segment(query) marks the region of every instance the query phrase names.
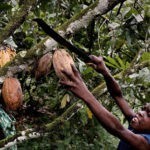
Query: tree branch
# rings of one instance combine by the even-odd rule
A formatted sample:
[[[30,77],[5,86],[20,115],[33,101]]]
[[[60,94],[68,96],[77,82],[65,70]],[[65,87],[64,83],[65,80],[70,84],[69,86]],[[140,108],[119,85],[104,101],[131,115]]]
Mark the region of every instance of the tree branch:
[[[144,67],[149,67],[150,65],[150,61],[145,61],[139,64],[133,63],[131,63],[130,67],[123,71],[122,71],[119,73],[115,75],[114,76],[115,79],[121,80],[126,76],[128,76],[133,73]],[[107,92],[107,90],[105,82],[102,82],[102,83],[95,88],[94,88],[92,92],[97,98],[101,96],[106,92]]]
[[[8,147],[7,148],[11,146],[22,142],[26,140],[28,140],[32,138],[38,138],[44,135],[46,134],[44,133],[49,134],[46,132],[49,132],[54,129],[58,127],[57,126],[62,124],[66,121],[68,121],[77,111],[78,113],[78,110],[82,108],[82,106],[79,102],[79,101],[75,103],[71,106],[60,116],[50,123],[49,123],[44,126],[40,128],[40,132],[38,129],[38,133],[36,129],[29,129],[26,131],[21,131],[19,132],[15,135],[7,137],[4,139],[0,141],[0,148],[4,148]]]
[[[37,2],[36,0],[28,0],[23,4],[25,5],[22,5],[19,11],[15,12],[12,18],[8,24],[7,24],[3,30],[3,32],[1,32],[0,37],[0,44],[2,44],[4,40],[8,38],[20,25],[24,22],[28,14],[33,8]]]
[[[114,8],[115,6],[121,2],[123,1],[121,0],[98,0],[93,4],[89,6],[89,7],[82,11],[78,14],[73,17],[58,28],[56,30],[64,37],[65,37],[69,34],[70,30],[72,34],[84,27],[84,28],[87,27],[91,20],[97,15],[101,15],[106,13],[110,10]],[[27,69],[27,67],[29,68],[33,68],[27,66],[33,66],[34,61],[33,57],[34,58],[38,56],[42,56],[45,53],[50,51],[54,48],[57,47],[57,42],[56,42],[48,37],[46,37],[46,38],[36,45],[29,50],[27,52],[23,58],[19,53],[12,62],[9,63],[0,70],[0,74],[1,78],[0,81],[4,81],[3,80],[5,77],[5,75],[10,74],[17,74],[17,73]],[[22,17],[21,15],[20,19]]]

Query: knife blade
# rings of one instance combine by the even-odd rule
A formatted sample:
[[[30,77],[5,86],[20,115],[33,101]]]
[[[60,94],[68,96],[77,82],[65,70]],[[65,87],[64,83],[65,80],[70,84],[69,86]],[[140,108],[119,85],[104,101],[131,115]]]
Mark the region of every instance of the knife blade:
[[[84,51],[83,49],[79,48],[78,48],[69,42],[60,35],[55,31],[45,22],[41,19],[39,18],[35,18],[37,19],[33,19],[33,21],[37,22],[39,26],[43,29],[44,32],[60,44],[64,46],[69,50],[73,52],[79,56],[82,60],[86,62],[90,62],[91,58],[90,60],[89,54]]]

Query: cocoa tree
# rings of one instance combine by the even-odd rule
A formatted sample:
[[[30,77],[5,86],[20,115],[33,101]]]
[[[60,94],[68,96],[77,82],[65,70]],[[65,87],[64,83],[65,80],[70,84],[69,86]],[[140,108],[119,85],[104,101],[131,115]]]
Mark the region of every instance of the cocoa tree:
[[[17,55],[14,59],[1,68],[0,73],[1,84],[2,84],[6,76],[12,76],[18,78],[21,82],[24,94],[24,103],[23,107],[15,116],[17,123],[16,127],[17,135],[8,137],[0,141],[0,146],[3,147],[15,139],[21,137],[28,139],[38,137],[48,137],[53,135],[49,144],[52,147],[56,147],[55,142],[55,138],[59,138],[65,134],[61,133],[57,134],[58,130],[65,133],[72,123],[79,121],[79,130],[76,125],[71,126],[76,128],[77,133],[70,128],[70,132],[66,133],[65,139],[61,141],[61,145],[65,146],[62,141],[70,143],[76,138],[70,137],[68,140],[67,135],[73,133],[78,140],[78,135],[88,143],[92,142],[84,136],[85,132],[90,137],[92,130],[92,122],[97,128],[101,132],[91,136],[95,139],[95,143],[100,146],[96,139],[101,137],[100,133],[102,134],[104,139],[109,136],[101,129],[93,117],[88,117],[92,114],[80,101],[76,99],[61,86],[58,84],[58,80],[53,69],[45,76],[37,81],[34,74],[40,57],[47,53],[53,53],[54,49],[63,47],[59,44],[49,37],[48,38],[32,19],[39,17],[44,19],[49,24],[53,24],[53,28],[63,37],[71,41],[79,47],[81,47],[90,53],[98,55],[103,55],[106,59],[109,67],[114,75],[120,82],[127,98],[133,99],[130,104],[139,105],[144,101],[148,101],[147,97],[148,93],[132,94],[131,88],[134,90],[146,89],[150,82],[144,81],[144,82],[148,83],[141,87],[137,80],[141,79],[138,69],[142,70],[149,66],[149,57],[147,42],[148,44],[147,21],[148,15],[146,5],[147,1],[143,2],[140,1],[130,2],[123,0],[103,0],[91,1],[82,2],[78,1],[74,2],[68,1],[49,2],[35,1],[18,2],[17,0],[15,5],[10,2],[7,2],[8,6],[13,6],[6,11],[2,12],[2,16],[6,13],[9,18],[3,21],[0,38],[0,43],[4,42],[9,43],[9,37],[12,36],[13,42],[19,45],[16,49]],[[76,55],[72,54],[78,67],[89,87],[95,96],[110,110],[117,109],[113,106],[113,102],[105,99],[110,99],[107,93],[106,87],[101,77],[89,67],[84,64]],[[101,147],[108,144],[108,141],[104,142],[100,139]],[[140,31],[140,27],[145,26],[145,32]],[[129,81],[134,83],[132,88],[129,85]],[[144,76],[148,77],[147,70],[146,68]],[[92,45],[92,52],[91,52],[89,44]],[[11,12],[12,16],[8,16],[8,12]],[[90,126],[84,129],[85,125],[89,125]],[[14,6],[15,14],[12,10]],[[144,10],[145,14],[142,14],[142,10]],[[138,87],[135,87],[135,83],[137,83]],[[122,120],[123,122],[122,116],[118,116]],[[130,96],[127,92],[131,92]],[[28,131],[24,131],[27,127]],[[72,144],[77,146],[77,143]],[[80,129],[82,132],[78,133]]]

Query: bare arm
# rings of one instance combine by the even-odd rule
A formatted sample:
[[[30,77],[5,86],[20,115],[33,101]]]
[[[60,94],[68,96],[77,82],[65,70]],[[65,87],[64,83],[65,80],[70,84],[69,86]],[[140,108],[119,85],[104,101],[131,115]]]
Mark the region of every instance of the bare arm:
[[[135,149],[140,150],[148,150],[150,147],[146,140],[141,136],[133,133],[129,130],[123,127],[115,116],[114,116],[98,102],[95,98],[90,92],[85,99],[83,99],[84,101],[93,113],[94,115],[105,129],[110,133],[115,136],[129,144]]]
[[[93,68],[103,75],[107,86],[107,88],[110,94],[113,98],[125,116],[127,120],[130,120],[131,117],[135,115],[133,111],[128,104],[124,98],[122,94],[121,89],[119,85],[113,77],[108,69],[105,64],[102,57],[90,56],[93,62],[92,63]]]
[[[67,86],[69,90],[73,92],[76,96],[82,99],[87,105],[93,113],[98,120],[107,131],[130,144],[133,148],[141,150],[146,150],[150,147],[149,146],[146,140],[141,136],[135,134],[128,130],[123,127],[115,116],[114,116],[98,102],[92,94],[88,89],[87,87],[80,76],[79,72],[73,66],[73,74],[71,74],[67,73],[67,70],[63,71],[62,71],[68,78],[68,80],[61,80],[61,83]]]

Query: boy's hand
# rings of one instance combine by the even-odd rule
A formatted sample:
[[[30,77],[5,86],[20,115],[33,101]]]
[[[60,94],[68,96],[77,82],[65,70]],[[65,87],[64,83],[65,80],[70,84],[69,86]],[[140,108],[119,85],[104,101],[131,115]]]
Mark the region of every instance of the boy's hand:
[[[103,57],[99,56],[100,57],[93,56],[95,55],[91,55],[89,56],[91,60],[90,64],[89,62],[88,64],[92,67],[98,72],[104,74],[108,72],[108,70],[104,62]]]
[[[89,91],[87,87],[83,81],[83,80],[80,75],[80,74],[74,65],[71,66],[72,68],[73,73],[71,74],[66,71],[68,70],[62,70],[62,74],[63,73],[67,76],[68,80],[61,79],[60,82],[62,84],[67,86],[67,90],[68,89],[72,92],[78,97],[82,99],[86,99],[88,96],[90,92]]]

